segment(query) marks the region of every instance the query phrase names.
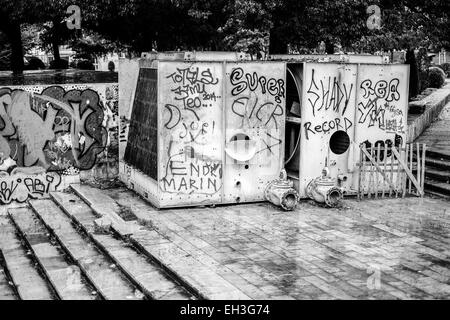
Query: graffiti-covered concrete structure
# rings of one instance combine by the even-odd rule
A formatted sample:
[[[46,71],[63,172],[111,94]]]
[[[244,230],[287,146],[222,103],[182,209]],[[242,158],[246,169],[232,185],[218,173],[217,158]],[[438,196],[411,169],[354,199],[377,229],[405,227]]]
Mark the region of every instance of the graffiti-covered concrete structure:
[[[5,73],[0,76],[0,203],[4,204],[13,201],[23,202],[30,198],[38,198],[46,196],[49,192],[64,189],[68,184],[98,177],[117,176],[118,138],[118,91],[117,74],[107,73],[72,71],[47,71],[43,72],[30,72],[19,78]]]
[[[151,56],[137,61],[122,61],[119,72],[121,97],[120,102],[121,126],[120,130],[121,150],[120,174],[123,181],[157,206],[164,207],[262,201],[267,184],[278,177],[283,166],[285,121],[285,62],[257,62],[245,61],[236,53],[218,53],[195,58],[189,53],[181,58],[174,53]]]
[[[334,192],[333,197],[355,193],[359,186],[360,145],[364,143],[368,146],[404,146],[406,133],[409,68],[404,65],[384,64],[381,56],[351,57],[359,63],[339,62],[306,62],[284,57],[269,61],[246,61],[244,56],[236,53],[220,53],[202,54],[174,52],[165,54],[149,54],[140,60],[122,60],[119,68],[120,90],[120,178],[132,189],[138,192],[157,206],[164,207],[249,202],[264,200],[264,190],[285,169],[302,199],[316,193],[310,187],[314,184]],[[324,197],[327,203],[333,203],[337,200]],[[373,61],[378,63],[360,63],[360,61]]]

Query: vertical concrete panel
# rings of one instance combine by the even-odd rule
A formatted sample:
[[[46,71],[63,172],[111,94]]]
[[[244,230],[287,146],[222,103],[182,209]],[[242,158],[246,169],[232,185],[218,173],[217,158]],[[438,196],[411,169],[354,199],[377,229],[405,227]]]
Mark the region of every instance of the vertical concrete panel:
[[[225,146],[224,191],[224,202],[238,202],[259,201],[264,199],[264,191],[268,183],[277,178],[284,165],[285,102],[286,96],[286,64],[281,62],[243,62],[241,63],[227,63],[226,72]]]
[[[128,136],[129,125],[136,86],[139,73],[139,59],[120,59],[119,66],[119,117],[120,121],[119,126],[119,159],[122,160],[124,155]]]
[[[352,143],[354,139],[354,127],[357,65],[318,63],[309,63],[304,66],[302,109],[302,117],[300,151],[300,167],[299,192],[301,197],[306,197],[305,188],[311,180],[321,175],[321,171],[325,166],[329,167],[331,176],[335,178],[338,174],[351,175],[352,171],[348,160],[353,158]],[[351,176],[346,183],[346,187],[350,187],[351,181]]]
[[[393,145],[397,147],[404,147],[406,140],[408,108],[408,103],[409,67],[406,65],[360,65],[358,71],[358,90],[356,107],[357,111],[355,119],[356,126],[355,139],[356,144],[358,145],[364,142],[375,147],[379,145],[381,148],[387,145]],[[359,155],[355,153],[354,163],[357,163]],[[354,185],[357,186],[358,181],[354,177]]]
[[[159,92],[158,96],[159,118],[159,144],[158,148],[160,201],[161,206],[178,206],[196,204],[221,203],[222,181],[223,129],[222,125],[223,115],[223,67],[222,63],[206,62],[177,62],[159,62],[158,71]]]

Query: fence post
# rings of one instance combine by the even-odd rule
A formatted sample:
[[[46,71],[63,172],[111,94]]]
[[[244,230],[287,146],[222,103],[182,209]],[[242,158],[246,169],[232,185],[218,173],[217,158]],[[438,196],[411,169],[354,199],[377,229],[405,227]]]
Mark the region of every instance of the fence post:
[[[421,160],[420,153],[420,144],[418,143],[416,144],[417,150],[416,156],[417,164],[417,172],[416,177],[417,175],[418,188],[421,188],[418,186],[421,186],[421,181],[420,177],[421,173],[421,163],[420,158]],[[417,190],[418,195],[420,195],[420,190]]]
[[[406,190],[407,176],[405,168],[404,168],[402,172],[402,198],[404,198],[406,194]],[[404,152],[405,156],[405,161],[408,166],[408,162],[407,160],[408,156],[408,152],[409,146],[407,143],[405,146]]]
[[[425,166],[426,148],[426,144],[423,144],[422,147],[422,175],[420,183],[421,185],[422,193],[421,195],[423,198],[424,194],[424,190],[425,172]]]

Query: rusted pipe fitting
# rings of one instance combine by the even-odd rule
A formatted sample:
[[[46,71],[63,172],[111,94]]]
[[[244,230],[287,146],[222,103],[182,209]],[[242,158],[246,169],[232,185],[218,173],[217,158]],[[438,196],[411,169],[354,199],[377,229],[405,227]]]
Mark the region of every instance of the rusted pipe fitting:
[[[286,171],[283,169],[280,175],[280,179],[274,180],[268,184],[265,190],[265,197],[267,201],[269,201],[275,205],[280,206],[286,211],[290,211],[294,209],[299,200],[299,196],[297,191],[293,187],[293,182],[288,180],[287,177]]]
[[[325,203],[329,207],[335,207],[339,204],[343,197],[342,189],[336,186],[336,180],[328,176],[329,172],[327,168],[325,168],[322,173],[322,176],[317,178],[310,181],[306,188],[306,193],[308,197],[314,200],[319,203]]]

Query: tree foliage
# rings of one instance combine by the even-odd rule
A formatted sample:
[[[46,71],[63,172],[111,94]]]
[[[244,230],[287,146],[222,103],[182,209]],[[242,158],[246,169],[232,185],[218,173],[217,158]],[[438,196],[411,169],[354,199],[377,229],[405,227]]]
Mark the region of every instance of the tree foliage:
[[[443,47],[450,48],[450,1],[446,0],[345,0],[214,0],[18,0],[0,0],[0,29],[6,38],[13,56],[24,53],[20,31],[24,24],[38,24],[43,30],[40,40],[42,47],[55,49],[59,43],[69,43],[77,49],[98,52],[126,48],[131,52],[183,50],[232,50],[245,51],[256,57],[266,54],[269,46],[271,53],[286,53],[288,45],[300,52],[315,50],[322,41],[326,44],[327,52],[333,52],[333,45],[340,44],[346,51],[371,52],[382,50],[415,48],[421,46],[439,49]],[[69,4],[79,5],[82,11],[83,36],[67,29],[65,25],[66,9]],[[381,29],[369,30],[365,24],[370,15],[366,12],[368,5],[377,4],[381,10]]]

